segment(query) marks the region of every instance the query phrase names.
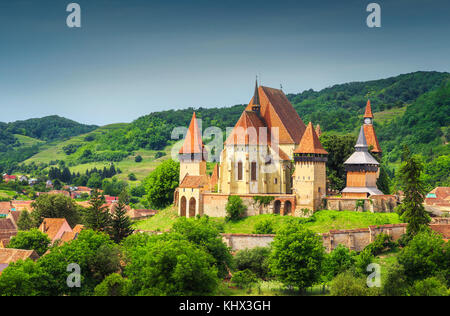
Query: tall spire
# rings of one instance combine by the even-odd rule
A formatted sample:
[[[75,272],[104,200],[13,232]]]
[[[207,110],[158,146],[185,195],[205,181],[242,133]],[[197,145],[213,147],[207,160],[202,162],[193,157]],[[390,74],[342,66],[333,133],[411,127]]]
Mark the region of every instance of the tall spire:
[[[258,81],[256,77],[255,90],[253,100],[253,106],[260,106],[260,102],[258,86]]]
[[[367,102],[367,103],[365,111],[364,118],[369,118],[373,119],[374,118],[372,112],[370,98]]]
[[[182,147],[179,152],[179,154],[203,154],[204,150],[204,146],[202,141],[201,134],[196,117],[196,113],[194,111],[189,127],[188,131],[186,135],[184,143]]]
[[[355,148],[358,151],[368,151],[368,147],[366,139],[364,132],[364,128],[362,125],[361,127],[358,139],[356,143]]]

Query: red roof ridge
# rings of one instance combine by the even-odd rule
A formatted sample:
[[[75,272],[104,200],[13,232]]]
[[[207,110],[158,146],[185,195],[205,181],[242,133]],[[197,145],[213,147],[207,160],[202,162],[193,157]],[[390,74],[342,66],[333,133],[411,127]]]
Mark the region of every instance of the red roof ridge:
[[[307,127],[304,133],[300,143],[296,150],[295,149],[294,153],[303,154],[321,154],[325,155],[329,153],[323,148],[323,147],[313,127],[312,122],[310,122]]]

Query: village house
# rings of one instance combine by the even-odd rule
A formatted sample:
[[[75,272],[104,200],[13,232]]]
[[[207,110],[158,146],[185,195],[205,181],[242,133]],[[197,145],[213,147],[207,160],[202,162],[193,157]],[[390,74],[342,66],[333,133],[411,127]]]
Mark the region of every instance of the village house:
[[[427,194],[424,203],[426,210],[438,216],[441,216],[445,214],[450,214],[450,187],[437,187]]]
[[[0,248],[5,247],[8,245],[11,238],[17,235],[18,230],[17,225],[14,218],[9,216],[5,218],[0,218],[0,241],[1,245]]]
[[[12,181],[16,181],[17,180],[17,176],[13,175],[4,174],[3,177],[4,182],[8,183],[8,182]]]
[[[64,233],[68,232],[72,232],[72,229],[68,223],[65,218],[45,218],[41,224],[39,228],[39,230],[47,235],[51,241],[52,244],[56,241],[61,239]]]
[[[175,192],[174,201],[180,216],[191,217],[198,215],[207,215],[215,217],[226,217],[226,206],[229,196],[234,195],[240,196],[247,208],[247,216],[269,213],[298,216],[304,216],[327,206],[327,185],[326,164],[328,154],[320,142],[318,134],[322,133],[320,126],[313,127],[311,122],[306,126],[281,90],[260,86],[256,83],[254,95],[225,142],[220,157],[220,161],[214,168],[211,177],[206,172],[207,151],[202,141],[202,134],[194,112],[182,147],[179,152],[180,167],[179,186]],[[343,192],[346,203],[354,209],[358,199],[368,199],[383,194],[376,186],[379,165],[369,152],[369,148],[374,153],[382,155],[373,126],[373,118],[370,101],[368,101],[359,138],[353,158],[347,162],[348,186]],[[374,206],[373,211],[379,211],[391,204],[383,201]],[[255,202],[264,199],[271,202],[262,206]]]
[[[12,263],[13,263],[19,260],[23,260],[30,259],[34,261],[36,261],[39,257],[39,255],[33,250],[12,249],[10,248],[0,248],[0,274]]]

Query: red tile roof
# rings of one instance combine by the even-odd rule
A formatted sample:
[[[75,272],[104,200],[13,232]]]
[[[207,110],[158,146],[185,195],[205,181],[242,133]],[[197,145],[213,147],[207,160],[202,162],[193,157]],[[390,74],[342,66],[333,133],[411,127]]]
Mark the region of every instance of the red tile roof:
[[[207,178],[204,176],[194,176],[186,175],[179,186],[181,188],[202,188],[206,186],[207,184]]]
[[[366,138],[366,141],[368,145],[373,147],[371,151],[372,152],[377,153],[381,153],[382,151],[378,141],[377,137],[375,133],[374,126],[371,124],[365,124],[363,125],[364,129],[364,134]]]
[[[370,100],[368,100],[367,103],[365,111],[364,118],[372,118],[373,120],[373,116],[371,106]]]
[[[226,144],[229,145],[233,144],[236,145],[260,145],[267,144],[270,140],[270,130],[267,130],[267,135],[264,135],[260,140],[260,128],[266,128],[265,124],[257,113],[253,111],[245,110],[242,114],[228,138],[227,137]]]
[[[299,145],[295,151],[294,152],[294,153],[299,154],[320,154],[325,155],[329,153],[323,148],[311,122],[308,125]]]
[[[432,230],[442,235],[444,239],[450,239],[450,225],[448,224],[446,225],[442,224],[431,224],[430,227]]]
[[[67,222],[65,218],[45,218],[39,228],[40,231],[48,235],[49,238],[53,241],[56,236],[61,229]]]
[[[4,249],[0,249],[0,263],[5,264],[9,264],[15,262],[19,260],[25,260],[29,258],[33,260],[37,260],[39,257],[37,253],[33,250],[27,250],[17,249],[8,248]]]
[[[265,122],[265,125],[270,129],[278,127],[279,131],[279,144],[299,144],[306,127],[305,125],[285,95],[281,90],[260,86],[258,91],[259,92],[261,107],[260,113],[262,118]],[[246,110],[251,112],[253,104],[253,98]]]
[[[199,154],[203,153],[204,149],[201,133],[198,124],[196,117],[196,113],[194,111],[189,127],[188,131],[186,135],[184,143],[182,147],[179,152],[179,154]]]
[[[11,202],[0,202],[0,213],[1,215],[5,215],[9,214],[10,211],[12,207],[11,204]]]

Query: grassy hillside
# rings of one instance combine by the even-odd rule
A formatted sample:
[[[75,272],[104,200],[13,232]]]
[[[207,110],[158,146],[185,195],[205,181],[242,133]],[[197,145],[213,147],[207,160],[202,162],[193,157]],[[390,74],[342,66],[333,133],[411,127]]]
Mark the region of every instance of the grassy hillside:
[[[86,170],[90,170],[96,168],[100,170],[105,167],[109,167],[111,162],[107,161],[101,161],[82,163],[78,163],[76,153],[71,154],[67,154],[64,149],[71,145],[74,146],[97,148],[98,144],[97,139],[102,136],[117,131],[121,131],[130,124],[120,123],[118,124],[113,124],[101,127],[89,133],[77,136],[65,141],[49,143],[43,146],[41,151],[24,162],[26,164],[43,164],[54,165],[56,161],[66,161],[69,167],[71,172],[83,174]],[[123,172],[116,177],[121,180],[128,180],[128,174],[134,173],[139,181],[134,182],[137,184],[147,176],[157,165],[170,156],[171,146],[167,146],[164,150],[153,150],[141,149],[134,151],[120,161],[114,162],[114,165]],[[139,163],[134,160],[138,154],[144,159]],[[164,156],[156,158],[156,153],[164,153]]]
[[[245,233],[249,234],[254,233],[255,225],[259,222],[265,220],[270,220],[274,222],[275,230],[281,225],[294,221],[302,223],[304,227],[318,233],[324,233],[334,229],[346,229],[363,228],[372,225],[380,225],[401,223],[399,217],[396,213],[375,213],[347,211],[334,211],[324,210],[316,213],[310,221],[300,218],[295,218],[288,216],[284,216],[269,214],[248,217],[236,222],[227,222],[222,218],[213,218],[213,220],[223,224],[225,233]],[[169,230],[178,217],[175,207],[169,207],[151,218],[141,221],[135,222],[135,228],[138,229],[152,231],[162,231]]]

